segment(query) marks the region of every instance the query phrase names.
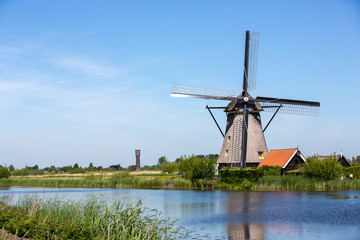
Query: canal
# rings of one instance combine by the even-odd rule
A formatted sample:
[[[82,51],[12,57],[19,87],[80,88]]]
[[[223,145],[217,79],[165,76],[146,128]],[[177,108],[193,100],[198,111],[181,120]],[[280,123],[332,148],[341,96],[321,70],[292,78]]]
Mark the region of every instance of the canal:
[[[120,189],[43,188],[27,187],[10,187],[0,189],[0,196],[11,196],[15,200],[22,195],[35,194],[40,197],[76,200],[83,200],[96,198],[110,203],[118,199],[130,203],[135,203],[141,200],[145,206],[151,209],[157,209],[162,212],[164,217],[171,216],[172,219],[178,219],[177,225],[190,231],[189,239],[254,239],[258,240],[283,239],[360,239],[360,191],[318,192],[253,192],[231,191],[196,191],[162,190]]]

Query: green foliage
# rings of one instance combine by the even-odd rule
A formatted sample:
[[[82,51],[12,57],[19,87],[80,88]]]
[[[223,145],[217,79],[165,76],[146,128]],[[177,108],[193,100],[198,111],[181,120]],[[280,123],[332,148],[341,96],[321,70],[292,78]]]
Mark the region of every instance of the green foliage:
[[[77,168],[75,168],[70,171],[70,173],[74,174],[79,173],[85,173],[85,170],[83,168],[79,167]]]
[[[150,165],[152,166],[146,165],[142,167],[139,169],[144,170],[160,170],[161,169],[160,166],[156,165]]]
[[[315,178],[321,180],[326,180],[324,181],[332,180],[340,176],[342,172],[342,167],[340,163],[335,160],[337,159],[333,156],[330,156],[325,158],[325,159],[321,161],[316,158],[317,157],[312,157],[308,159],[308,164],[303,164],[304,170],[303,174],[308,177]]]
[[[11,164],[9,167],[9,171],[11,172],[15,171],[15,167]]]
[[[234,169],[224,168],[219,171],[220,178],[222,182],[229,184],[240,184],[245,180],[247,180],[253,183],[257,182],[260,178],[264,176],[264,170],[262,169]]]
[[[0,170],[0,179],[3,178],[7,178],[11,175],[10,171],[6,168],[5,167],[1,167]]]
[[[175,239],[179,236],[174,226],[174,222],[169,219],[164,220],[157,211],[143,208],[141,202],[135,205],[126,205],[118,201],[111,205],[104,204],[96,200],[84,202],[61,201],[48,199],[48,200],[33,198],[22,198],[17,204],[12,206],[0,201],[0,226],[10,232],[16,233],[22,238],[25,234],[27,238],[36,239],[148,239],[152,240],[159,239]]]
[[[258,168],[257,167],[257,171],[262,172],[262,176],[281,176],[281,167],[279,166],[266,166],[265,164],[265,166]]]
[[[261,178],[255,186],[253,190],[280,191],[319,191],[352,190],[356,190],[360,189],[360,180],[356,179],[354,180],[343,179],[345,180],[338,179],[327,181],[321,180],[314,178],[310,178],[301,176],[291,176],[287,175],[285,176],[277,176],[265,177]]]
[[[353,178],[360,178],[360,165],[353,165],[355,166],[347,167],[343,168],[343,174],[347,177],[349,177],[350,174],[353,174]]]
[[[35,170],[27,168],[23,168],[25,169],[16,170],[11,173],[15,176],[20,176],[37,175],[42,175],[44,174],[44,170],[40,169],[41,170]]]
[[[121,180],[125,178],[128,178],[130,176],[128,171],[121,171],[123,172],[116,173],[112,175],[111,174],[110,181],[112,186],[115,187],[116,187],[116,186],[120,181]]]
[[[127,169],[127,170],[131,171],[135,171],[136,169],[136,165],[129,165]]]
[[[253,187],[254,185],[255,184],[250,181],[246,179],[242,181],[240,185],[240,188],[244,190],[251,190]]]
[[[162,172],[167,173],[165,172],[171,173],[175,172],[178,168],[178,164],[175,162],[169,162],[165,163],[162,167]]]
[[[357,157],[354,156],[352,157],[351,162],[354,163],[360,163],[360,155],[355,156]]]
[[[166,163],[168,163],[167,157],[165,156],[161,156],[158,160],[158,165],[161,166],[165,164]]]
[[[196,155],[197,158],[209,159],[213,160],[217,160],[219,156],[218,154],[210,154],[206,155]]]
[[[215,175],[215,166],[216,160],[214,159],[200,159],[198,158],[194,155],[193,155],[189,157],[181,157],[181,159],[178,163],[178,168],[179,170],[185,177],[193,182],[198,179],[212,179]]]

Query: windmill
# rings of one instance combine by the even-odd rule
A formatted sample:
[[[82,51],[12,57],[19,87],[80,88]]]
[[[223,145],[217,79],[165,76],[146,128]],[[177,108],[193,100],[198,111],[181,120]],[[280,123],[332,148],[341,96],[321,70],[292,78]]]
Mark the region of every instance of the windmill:
[[[257,51],[258,52],[259,33],[250,31],[246,31],[245,53],[243,82],[243,90],[240,95],[236,95],[234,90],[229,90],[197,87],[175,84],[173,84],[172,89],[171,96],[178,97],[187,97],[218,100],[225,100],[230,101],[226,107],[206,107],[224,138],[222,148],[217,162],[221,167],[244,168],[244,167],[255,168],[261,161],[268,152],[267,146],[264,136],[264,132],[278,112],[290,114],[309,115],[317,116],[319,112],[320,103],[318,102],[296,100],[279,98],[265,97],[253,97],[248,93],[256,88]],[[222,131],[212,113],[210,109],[223,109],[227,116],[225,135]],[[263,130],[260,115],[261,111],[272,112],[274,113],[264,129]]]

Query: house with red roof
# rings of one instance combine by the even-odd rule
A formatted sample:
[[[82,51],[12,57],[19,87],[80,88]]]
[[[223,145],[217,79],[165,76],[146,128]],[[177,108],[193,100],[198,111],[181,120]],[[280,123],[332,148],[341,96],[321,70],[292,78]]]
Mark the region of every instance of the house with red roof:
[[[306,162],[306,158],[303,156],[298,148],[292,148],[288,149],[278,149],[270,150],[270,151],[259,165],[258,167],[267,166],[279,166],[281,167],[283,172],[287,172],[288,171],[297,169],[299,164],[300,165]]]

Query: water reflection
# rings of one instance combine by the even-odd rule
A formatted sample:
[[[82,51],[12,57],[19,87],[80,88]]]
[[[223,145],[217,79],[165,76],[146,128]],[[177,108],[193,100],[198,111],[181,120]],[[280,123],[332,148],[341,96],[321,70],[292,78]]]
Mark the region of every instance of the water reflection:
[[[245,240],[252,239],[263,240],[265,235],[265,227],[261,224],[252,222],[257,220],[258,214],[262,209],[264,201],[264,194],[260,194],[255,192],[228,192],[227,211],[230,217],[231,218],[227,228],[228,230],[228,240]],[[233,222],[240,222],[236,224]]]

